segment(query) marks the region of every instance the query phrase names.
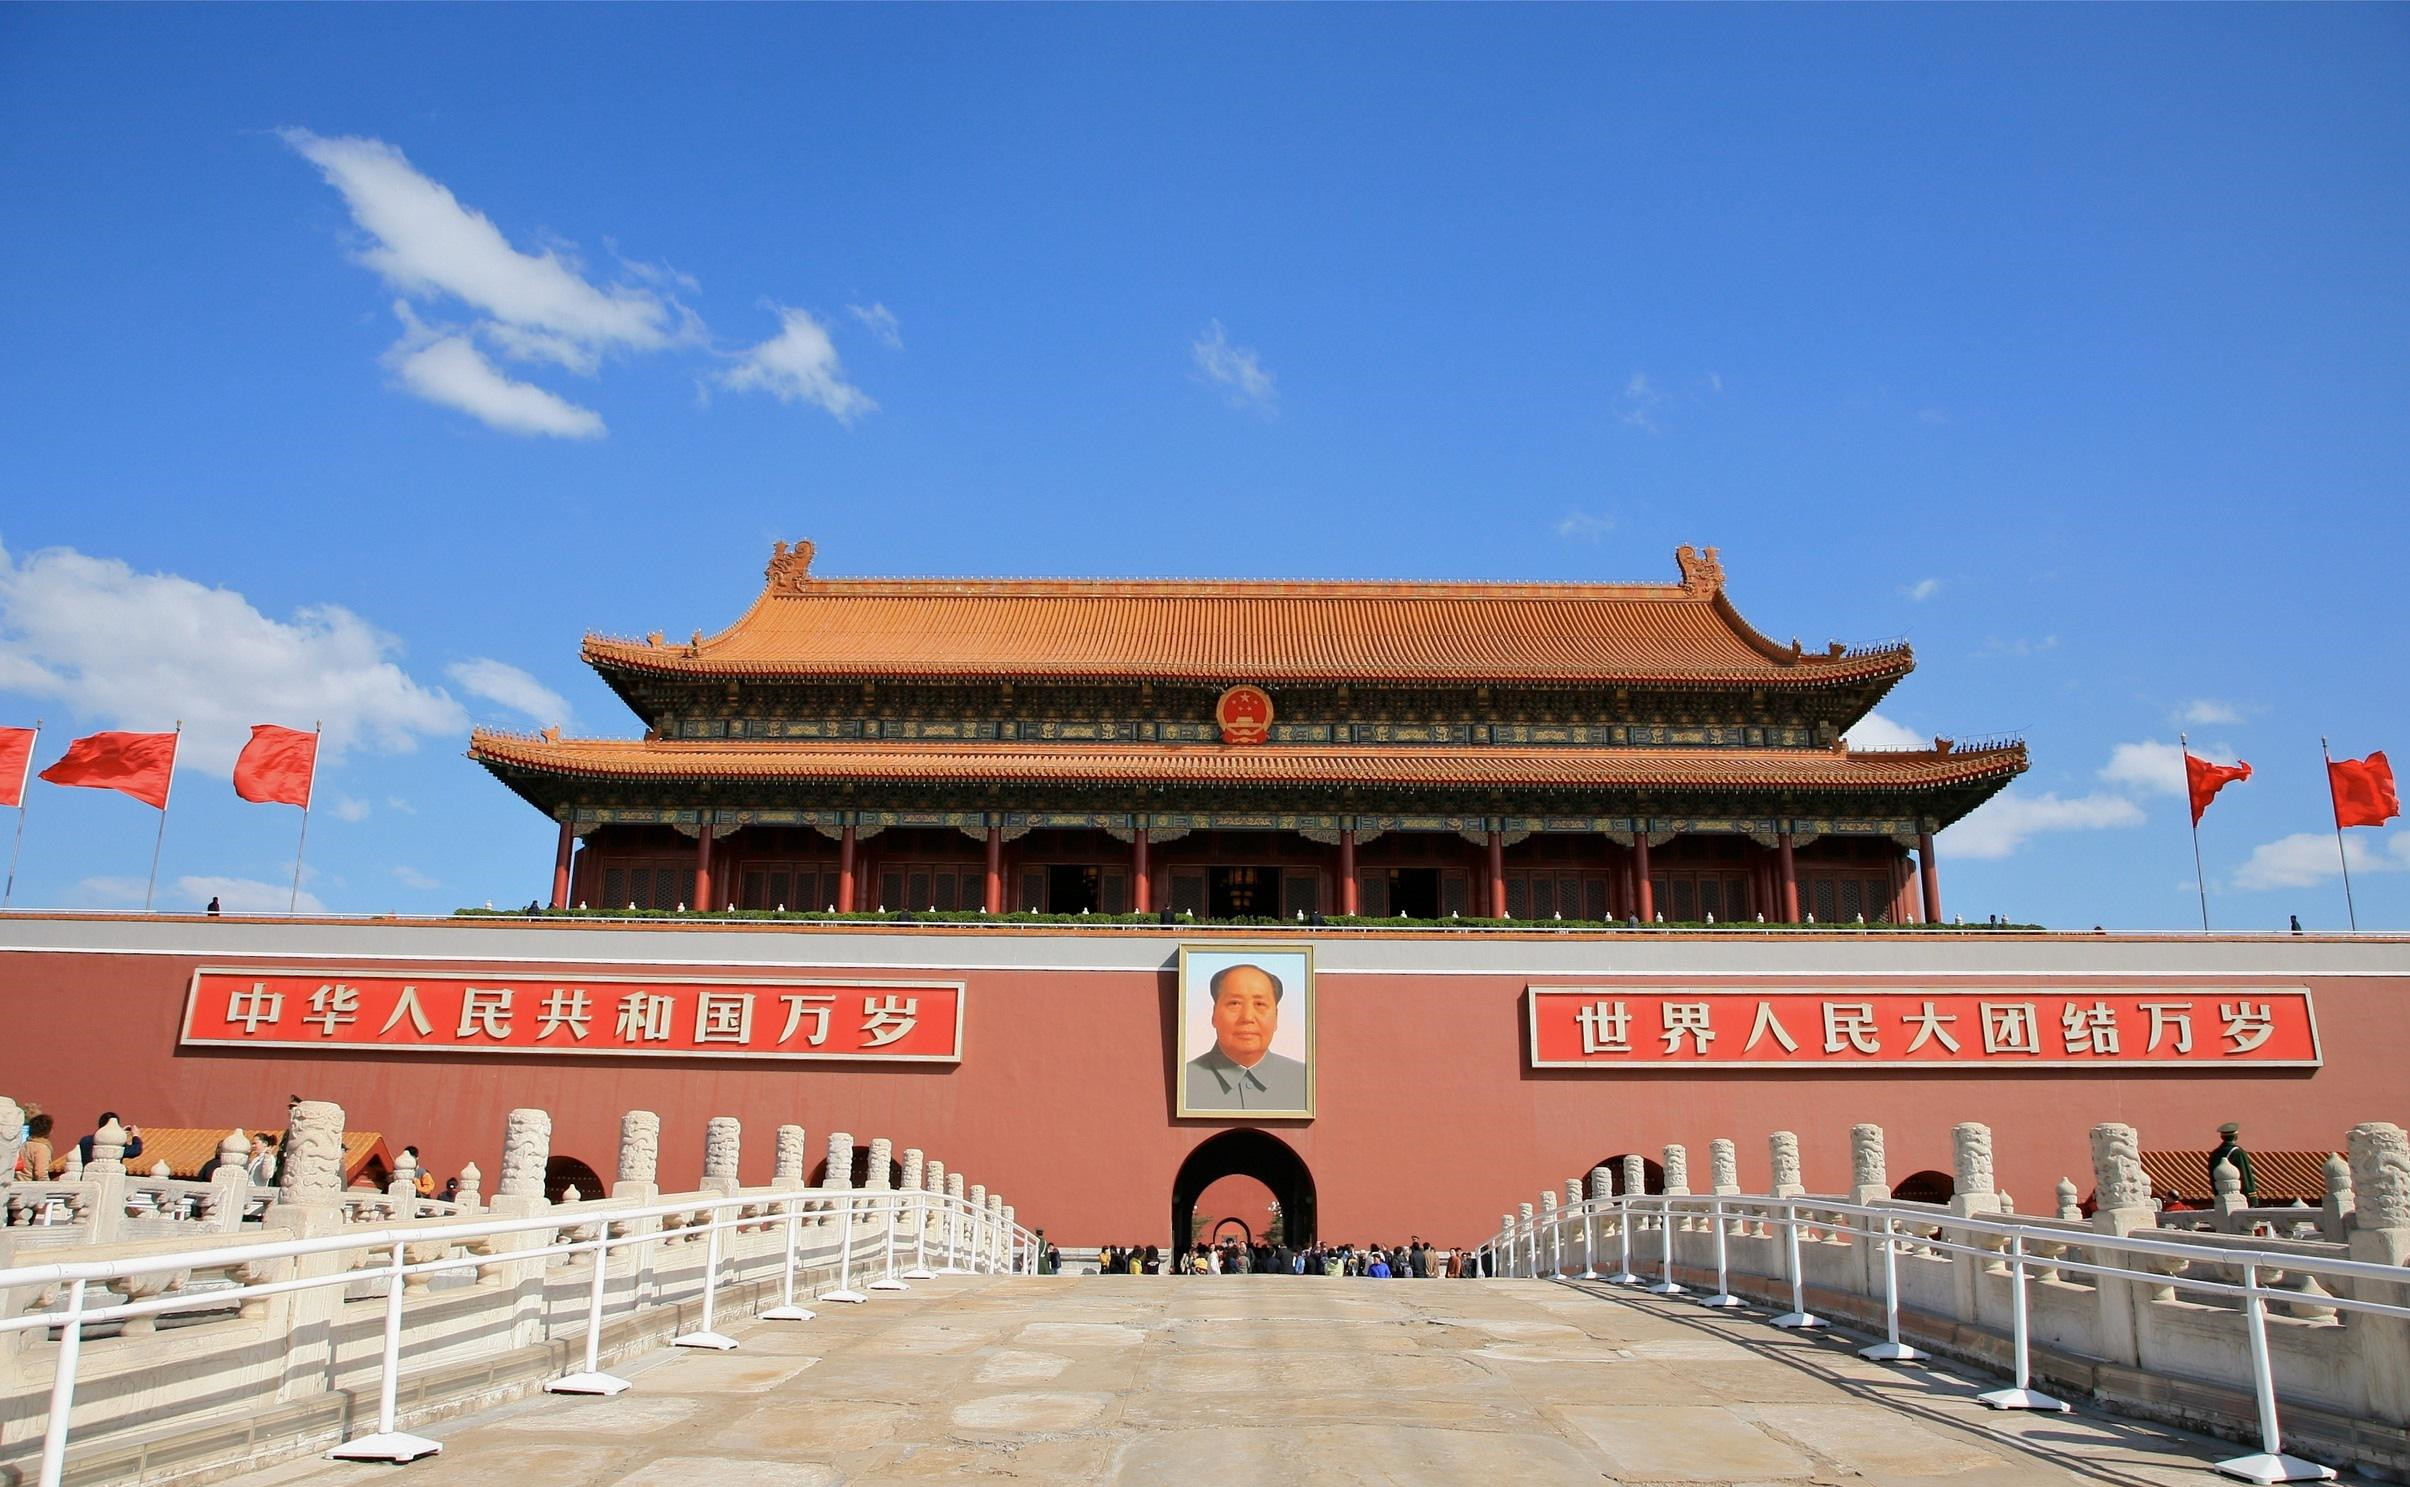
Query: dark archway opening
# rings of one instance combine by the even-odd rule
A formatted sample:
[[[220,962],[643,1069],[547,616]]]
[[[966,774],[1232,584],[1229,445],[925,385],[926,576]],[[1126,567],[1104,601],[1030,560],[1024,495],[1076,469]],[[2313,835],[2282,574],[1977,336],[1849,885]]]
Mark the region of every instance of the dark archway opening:
[[[561,1202],[567,1189],[575,1187],[582,1199],[605,1198],[609,1195],[601,1178],[590,1166],[572,1157],[555,1155],[548,1158],[544,1178],[545,1195],[550,1202]]]
[[[1892,1189],[1892,1198],[1898,1201],[1943,1205],[1951,1201],[1955,1194],[1954,1179],[1950,1174],[1932,1170],[1920,1170],[1907,1177]]]
[[[1662,1165],[1656,1161],[1643,1157],[1644,1194],[1661,1194],[1664,1190],[1664,1177]],[[1616,1191],[1620,1196],[1623,1185],[1622,1165],[1625,1153],[1606,1158],[1593,1166],[1605,1166],[1611,1175]]]
[[[1247,1176],[1265,1185],[1279,1205],[1283,1243],[1297,1249],[1313,1244],[1317,1234],[1316,1189],[1310,1172],[1300,1157],[1280,1138],[1258,1129],[1235,1129],[1217,1133],[1194,1148],[1179,1168],[1172,1192],[1170,1234],[1175,1244],[1184,1244],[1193,1229],[1198,1199],[1212,1183],[1229,1176]]]

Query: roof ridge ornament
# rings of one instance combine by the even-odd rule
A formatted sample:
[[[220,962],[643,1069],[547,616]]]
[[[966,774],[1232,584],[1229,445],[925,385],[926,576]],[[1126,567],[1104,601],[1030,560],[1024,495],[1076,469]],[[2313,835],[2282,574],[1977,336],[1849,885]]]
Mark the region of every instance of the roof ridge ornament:
[[[774,542],[773,554],[765,570],[766,583],[774,590],[798,591],[809,581],[809,569],[815,550],[814,544],[807,540],[800,540],[791,545],[783,541]]]
[[[1682,576],[1680,585],[1686,594],[1701,597],[1711,596],[1720,591],[1724,583],[1724,571],[1720,561],[1719,549],[1712,546],[1702,549],[1686,544],[1677,547],[1675,556]]]

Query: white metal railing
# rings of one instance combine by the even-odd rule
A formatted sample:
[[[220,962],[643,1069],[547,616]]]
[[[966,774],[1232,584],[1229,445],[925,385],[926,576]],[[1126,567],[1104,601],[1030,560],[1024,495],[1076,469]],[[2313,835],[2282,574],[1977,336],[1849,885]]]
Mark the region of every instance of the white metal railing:
[[[765,1320],[809,1320],[813,1314],[795,1302],[801,1227],[807,1213],[836,1221],[835,1285],[814,1299],[859,1303],[869,1298],[852,1284],[858,1252],[867,1250],[864,1267],[884,1272],[868,1288],[906,1290],[904,1276],[1035,1273],[1035,1235],[962,1197],[928,1190],[806,1188],[689,1195],[643,1203],[608,1200],[553,1206],[531,1217],[439,1218],[397,1227],[353,1228],[325,1236],[229,1243],[92,1260],[70,1260],[0,1268],[0,1294],[24,1287],[63,1295],[58,1305],[0,1318],[0,1332],[58,1333],[38,1478],[43,1487],[59,1487],[69,1443],[81,1351],[87,1329],[381,1279],[386,1297],[375,1430],[336,1446],[333,1458],[405,1462],[438,1452],[440,1443],[399,1431],[396,1409],[407,1282],[498,1263],[594,1257],[584,1325],[583,1368],[544,1385],[549,1392],[611,1395],[628,1386],[599,1367],[611,1255],[690,1239],[699,1219],[707,1248],[698,1299],[701,1326],[670,1341],[673,1346],[728,1349],[738,1344],[713,1330],[722,1275],[722,1235],[732,1228],[783,1224],[779,1258],[779,1305],[762,1313]],[[106,1305],[89,1304],[94,1286],[195,1270],[229,1271],[236,1283],[202,1292],[174,1291]],[[277,1279],[248,1279],[267,1263],[362,1251],[382,1253],[371,1265]],[[497,1254],[491,1240],[532,1236],[542,1241]],[[496,1290],[494,1300],[505,1313],[515,1304],[511,1291]],[[438,1255],[420,1260],[411,1253],[439,1247]],[[907,1250],[913,1269],[897,1272]]]
[[[1728,1242],[1734,1223],[1780,1228],[1785,1272],[1790,1310],[1769,1320],[1776,1327],[1817,1330],[1830,1324],[1808,1309],[1800,1246],[1802,1233],[1829,1241],[1864,1241],[1879,1249],[1885,1340],[1859,1351],[1874,1361],[1911,1361],[1928,1355],[1902,1341],[1898,1257],[1903,1250],[1963,1257],[2006,1270],[2010,1294],[2012,1386],[1979,1396],[1993,1408],[2064,1411],[2071,1406],[2032,1388],[2027,1287],[2036,1270],[2197,1294],[2238,1303],[2249,1357],[2260,1452],[2215,1464],[2221,1474],[2259,1482],[2333,1480],[2333,1469],[2284,1453],[2267,1331],[2267,1304],[2304,1304],[2304,1289],[2272,1286],[2263,1277],[2274,1272],[2333,1283],[2306,1297],[2318,1306],[2410,1323],[2410,1305],[2378,1298],[2410,1289],[2410,1268],[2304,1253],[2305,1245],[2261,1246],[2230,1236],[2171,1239],[2105,1233],[2064,1221],[1961,1215],[1927,1205],[1864,1205],[1829,1197],[1733,1195],[1615,1195],[1512,1221],[1481,1246],[1486,1275],[1564,1279],[1563,1225],[1579,1221],[1589,1247],[1598,1221],[1614,1225],[1623,1265],[1605,1280],[1671,1296],[1688,1293],[1674,1278],[1676,1225],[1710,1230],[1717,1290],[1702,1305],[1740,1307],[1728,1284]],[[1635,1232],[1653,1227],[1660,1235],[1655,1284],[1633,1270]],[[2238,1273],[2232,1280],[2187,1273],[2186,1266],[2206,1262]],[[1555,1262],[1543,1267],[1539,1230],[1553,1227]]]

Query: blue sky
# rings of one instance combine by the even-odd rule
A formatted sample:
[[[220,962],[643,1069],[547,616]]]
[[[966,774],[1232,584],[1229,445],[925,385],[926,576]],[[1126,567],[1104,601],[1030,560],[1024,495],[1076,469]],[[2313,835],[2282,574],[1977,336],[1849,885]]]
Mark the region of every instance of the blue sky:
[[[2343,920],[2318,748],[2410,748],[2399,610],[2410,416],[2410,8],[2174,6],[2066,8],[10,7],[0,21],[0,722],[46,721],[44,763],[78,730],[195,723],[161,867],[162,903],[282,904],[296,813],[235,801],[221,771],[248,722],[328,723],[332,757],[312,826],[310,893],[332,909],[417,910],[526,899],[548,880],[550,828],[459,755],[472,721],[623,735],[635,722],[576,661],[580,633],[717,630],[751,598],[773,539],[814,539],[823,572],[1667,579],[1678,542],[1719,545],[1741,609],[1777,637],[1913,640],[1921,663],[1860,740],[2023,732],[2033,773],[1942,843],[1947,907],[2087,927],[2197,924],[2184,813],[2169,766],[2177,730],[2258,768],[2204,823],[2214,920],[2238,928]],[[36,785],[16,902],[112,906],[140,893],[155,817],[120,796]],[[2362,923],[2410,921],[2410,832],[2354,832]]]

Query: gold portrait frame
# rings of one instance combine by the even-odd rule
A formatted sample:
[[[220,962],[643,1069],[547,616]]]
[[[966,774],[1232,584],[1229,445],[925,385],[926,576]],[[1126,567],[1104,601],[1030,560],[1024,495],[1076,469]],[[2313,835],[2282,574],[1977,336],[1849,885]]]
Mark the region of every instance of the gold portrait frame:
[[[1179,946],[1175,984],[1175,1023],[1174,1106],[1176,1118],[1239,1121],[1302,1121],[1316,1119],[1318,1100],[1318,1063],[1316,1057],[1316,993],[1313,946],[1258,943],[1199,943]],[[1235,964],[1253,964],[1279,982],[1280,1025],[1266,1058],[1292,1059],[1282,1048],[1293,1017],[1299,1032],[1301,1102],[1250,1108],[1242,1095],[1225,1104],[1219,1099],[1228,1068],[1217,1074],[1197,1063],[1219,1049],[1210,1037],[1200,1046],[1194,1034],[1192,1011],[1213,976]],[[1285,1067],[1263,1072],[1277,1082],[1271,1094],[1292,1078]]]

